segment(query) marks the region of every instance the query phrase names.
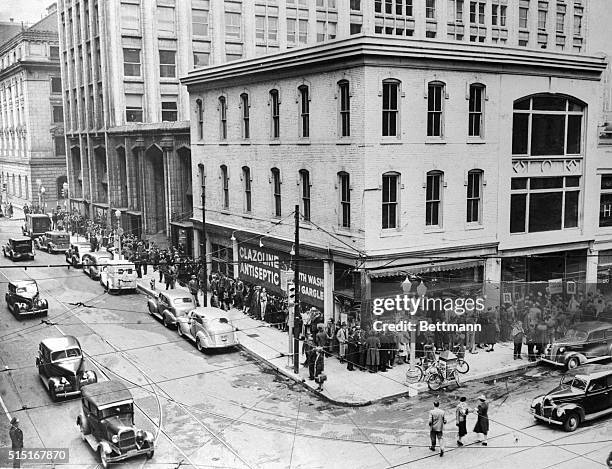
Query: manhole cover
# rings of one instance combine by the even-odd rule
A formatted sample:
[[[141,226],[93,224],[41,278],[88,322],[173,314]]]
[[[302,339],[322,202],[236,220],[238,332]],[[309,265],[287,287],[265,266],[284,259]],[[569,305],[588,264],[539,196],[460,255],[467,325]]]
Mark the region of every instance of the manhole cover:
[[[247,336],[252,338],[259,337],[259,335],[254,333],[255,334],[246,334]]]

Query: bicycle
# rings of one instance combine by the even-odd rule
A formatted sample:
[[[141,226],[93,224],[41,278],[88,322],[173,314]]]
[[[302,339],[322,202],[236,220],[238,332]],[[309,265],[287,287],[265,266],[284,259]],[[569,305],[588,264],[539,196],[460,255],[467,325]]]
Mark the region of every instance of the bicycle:
[[[406,381],[410,384],[415,384],[422,381],[427,382],[428,388],[434,391],[440,389],[449,379],[448,373],[440,367],[439,359],[437,359],[424,369],[422,362],[412,367],[410,366],[406,373]],[[457,385],[457,386],[461,386],[461,381],[458,377],[462,372],[457,369],[453,369],[451,376]],[[467,367],[466,373],[470,366],[464,360],[463,362]]]

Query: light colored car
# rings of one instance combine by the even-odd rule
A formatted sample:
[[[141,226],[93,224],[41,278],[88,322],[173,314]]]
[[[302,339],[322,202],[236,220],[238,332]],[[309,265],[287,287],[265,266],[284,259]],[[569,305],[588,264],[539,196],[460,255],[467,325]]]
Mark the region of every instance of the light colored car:
[[[91,245],[87,243],[72,243],[69,249],[65,252],[66,263],[71,264],[74,268],[78,268],[82,266],[82,259],[85,254],[91,252]]]
[[[82,260],[83,270],[86,275],[95,280],[100,278],[101,271],[104,265],[108,264],[108,262],[112,260],[112,254],[105,252],[91,252],[84,254]]]
[[[172,327],[177,325],[177,319],[182,316],[185,316],[188,312],[194,308],[194,302],[192,296],[187,292],[181,289],[177,289],[158,293],[160,294],[148,300],[148,310],[150,314],[159,318],[166,327]]]
[[[117,293],[124,290],[130,290],[135,291],[137,287],[136,281],[137,277],[135,266],[133,263],[125,260],[112,259],[102,266],[99,278],[100,284],[110,293]]]
[[[186,316],[179,317],[177,323],[179,336],[188,338],[190,341],[194,342],[199,351],[203,352],[208,349],[233,347],[238,345],[235,329],[227,317],[226,312],[218,308],[210,307],[197,307],[189,312]]]

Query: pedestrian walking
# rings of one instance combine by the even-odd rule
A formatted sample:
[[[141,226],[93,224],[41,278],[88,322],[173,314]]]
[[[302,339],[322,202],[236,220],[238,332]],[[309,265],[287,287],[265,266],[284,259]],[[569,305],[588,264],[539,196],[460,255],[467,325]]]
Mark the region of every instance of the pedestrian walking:
[[[436,399],[433,404],[434,408],[430,410],[428,423],[430,428],[431,445],[429,449],[432,451],[436,451],[436,439],[440,447],[440,457],[443,457],[444,453],[444,438],[443,436],[444,426],[447,422],[444,410],[439,408],[439,403]]]
[[[459,403],[456,408],[456,426],[458,427],[457,442],[457,446],[463,446],[462,438],[467,434],[467,415],[469,412],[466,402],[466,397],[462,396]]]
[[[380,352],[381,344],[379,336],[372,330],[365,342],[366,352],[366,365],[371,373],[376,373],[380,364]]]
[[[477,415],[477,421],[473,431],[477,434],[478,442],[481,442],[483,446],[487,446],[487,437],[489,430],[488,408],[488,404],[484,395],[480,395],[478,399],[480,401],[478,405],[474,411]]]
[[[514,350],[513,354],[514,356],[514,360],[521,359],[522,346],[524,341],[525,335],[522,322],[516,318],[512,325],[512,329],[511,334],[513,338]]]
[[[347,361],[347,371],[354,371],[354,367],[355,365],[359,366],[359,346],[358,333],[354,328],[348,333],[347,348],[347,353],[346,357]]]
[[[197,277],[194,275],[192,275],[190,280],[188,284],[188,287],[191,294],[194,298],[194,301],[196,305],[196,307],[199,307],[198,293],[198,289],[199,285],[198,284]]]
[[[339,345],[339,355],[340,363],[344,363],[346,356],[347,345],[348,339],[348,332],[346,327],[346,323],[342,322],[340,329],[337,331],[336,335]]]
[[[11,427],[9,431],[9,435],[11,440],[11,449],[14,451],[21,451],[23,448],[23,433],[19,426],[19,420],[17,417],[13,417],[10,422],[11,423]],[[20,468],[20,460],[17,456],[13,460],[13,468]]]
[[[314,351],[314,367],[315,381],[318,385],[316,390],[320,392],[323,390],[323,383],[327,378],[324,372],[324,365],[325,355],[323,347],[316,347]]]

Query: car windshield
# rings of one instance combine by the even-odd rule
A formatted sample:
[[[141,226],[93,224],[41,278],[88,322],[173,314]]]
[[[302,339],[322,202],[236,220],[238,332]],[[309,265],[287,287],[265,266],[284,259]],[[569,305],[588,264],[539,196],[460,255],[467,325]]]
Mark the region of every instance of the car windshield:
[[[575,376],[565,376],[562,380],[562,384],[568,385],[574,388],[585,391],[586,389],[587,384],[585,380],[579,377]]]
[[[128,415],[133,413],[133,407],[132,403],[120,404],[122,405],[115,406],[100,410],[100,419],[103,419],[118,415],[124,414],[128,414]]]
[[[64,242],[69,240],[69,236],[67,235],[61,234],[63,235],[51,235],[50,237],[53,241],[60,242]]]
[[[569,329],[566,334],[564,338],[564,340],[573,340],[582,341],[586,340],[588,335],[587,332],[581,330],[573,329]]]
[[[54,362],[81,357],[81,351],[77,348],[70,348],[70,349],[54,352],[51,355],[51,360]]]
[[[182,297],[184,298],[175,298],[174,301],[176,303],[191,303],[193,302],[192,298],[186,297]]]
[[[33,283],[32,284],[28,284],[16,288],[16,293],[19,294],[28,294],[33,295],[37,293],[38,293],[37,285]]]

